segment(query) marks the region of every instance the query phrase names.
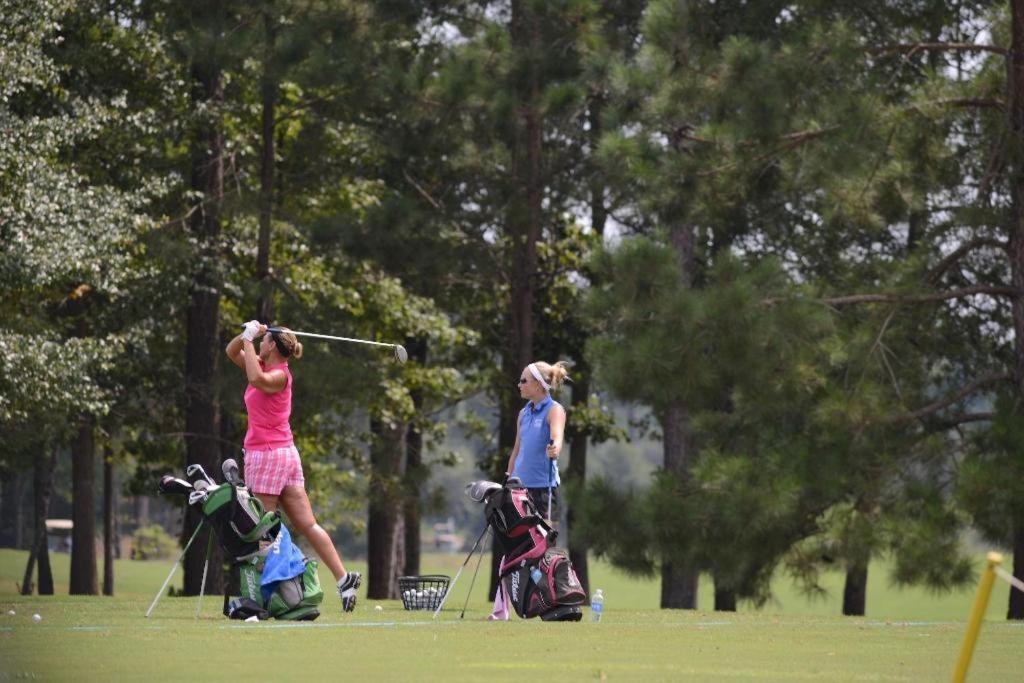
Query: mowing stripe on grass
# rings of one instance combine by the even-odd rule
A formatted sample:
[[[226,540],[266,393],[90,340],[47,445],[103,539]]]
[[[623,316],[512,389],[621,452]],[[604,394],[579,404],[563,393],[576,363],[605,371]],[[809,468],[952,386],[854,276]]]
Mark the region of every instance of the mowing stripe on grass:
[[[296,622],[268,624],[259,623],[245,624],[232,624],[222,625],[217,628],[221,629],[257,628],[264,629],[301,628],[309,628],[364,627],[373,628],[407,626],[413,627],[435,625],[450,625],[458,622],[445,622],[435,623],[427,620],[426,622],[359,622],[337,623],[314,623],[306,622],[302,623]]]

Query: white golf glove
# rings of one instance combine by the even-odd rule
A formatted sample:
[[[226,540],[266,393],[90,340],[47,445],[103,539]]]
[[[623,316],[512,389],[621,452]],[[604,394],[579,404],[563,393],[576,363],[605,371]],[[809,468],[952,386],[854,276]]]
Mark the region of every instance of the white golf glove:
[[[242,335],[242,339],[247,341],[254,342],[260,331],[260,323],[254,319],[245,323]]]

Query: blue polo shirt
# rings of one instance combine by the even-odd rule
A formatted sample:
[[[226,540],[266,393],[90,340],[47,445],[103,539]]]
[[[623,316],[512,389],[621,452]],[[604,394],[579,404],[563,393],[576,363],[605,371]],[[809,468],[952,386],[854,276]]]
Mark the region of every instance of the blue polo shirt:
[[[548,395],[536,406],[531,400],[521,412],[519,418],[519,429],[520,447],[512,475],[519,478],[527,488],[546,488],[550,486],[557,487],[560,483],[556,460],[552,479],[551,460],[547,457],[546,448],[550,439],[550,427],[547,421],[548,414],[553,406],[560,405]]]

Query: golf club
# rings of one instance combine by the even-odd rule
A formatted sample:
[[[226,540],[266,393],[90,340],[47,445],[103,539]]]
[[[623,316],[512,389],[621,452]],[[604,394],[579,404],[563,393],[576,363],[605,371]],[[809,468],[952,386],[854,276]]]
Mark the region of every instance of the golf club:
[[[187,476],[192,477],[198,473],[205,480],[212,486],[216,485],[216,482],[208,475],[200,464],[192,464],[187,466],[186,471]]]
[[[278,327],[268,327],[267,332],[289,332],[297,336],[301,336],[369,345],[385,347],[393,349],[394,358],[401,363],[405,363],[408,359],[408,355],[406,349],[402,346],[397,344],[385,343],[371,341],[344,337],[291,330],[284,330]]]
[[[485,535],[490,528],[489,523],[478,537],[466,559],[458,571],[455,577],[450,584],[441,601],[434,612],[433,619],[436,619],[443,607],[448,597],[451,593],[460,576]]]
[[[204,502],[209,495],[208,490],[210,488],[210,484],[205,479],[200,479],[195,482],[194,489],[189,495],[189,504],[194,505],[200,502]]]
[[[547,514],[546,519],[550,522],[551,520],[552,506],[552,490],[555,477],[555,460],[549,458],[550,467],[549,470],[549,481],[547,503]],[[554,439],[549,440],[549,445],[554,445]]]
[[[230,458],[222,462],[222,471],[227,482],[234,486],[243,486],[243,481],[237,463],[234,459]]]
[[[158,493],[163,494],[177,494],[181,495],[190,494],[193,490],[193,485],[189,482],[183,479],[168,474],[163,476],[158,484]]]

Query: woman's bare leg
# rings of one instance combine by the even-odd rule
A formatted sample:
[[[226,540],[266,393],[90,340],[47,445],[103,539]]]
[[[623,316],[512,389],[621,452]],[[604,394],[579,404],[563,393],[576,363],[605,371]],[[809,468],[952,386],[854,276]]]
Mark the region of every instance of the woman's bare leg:
[[[346,574],[342,561],[328,534],[317,522],[311,508],[308,497],[302,486],[289,485],[284,488],[278,498],[282,509],[296,530],[308,540],[317,554],[330,570],[334,576],[336,581],[340,581]]]
[[[279,496],[270,494],[256,493],[254,494],[262,504],[266,512],[272,512],[277,510]]]

